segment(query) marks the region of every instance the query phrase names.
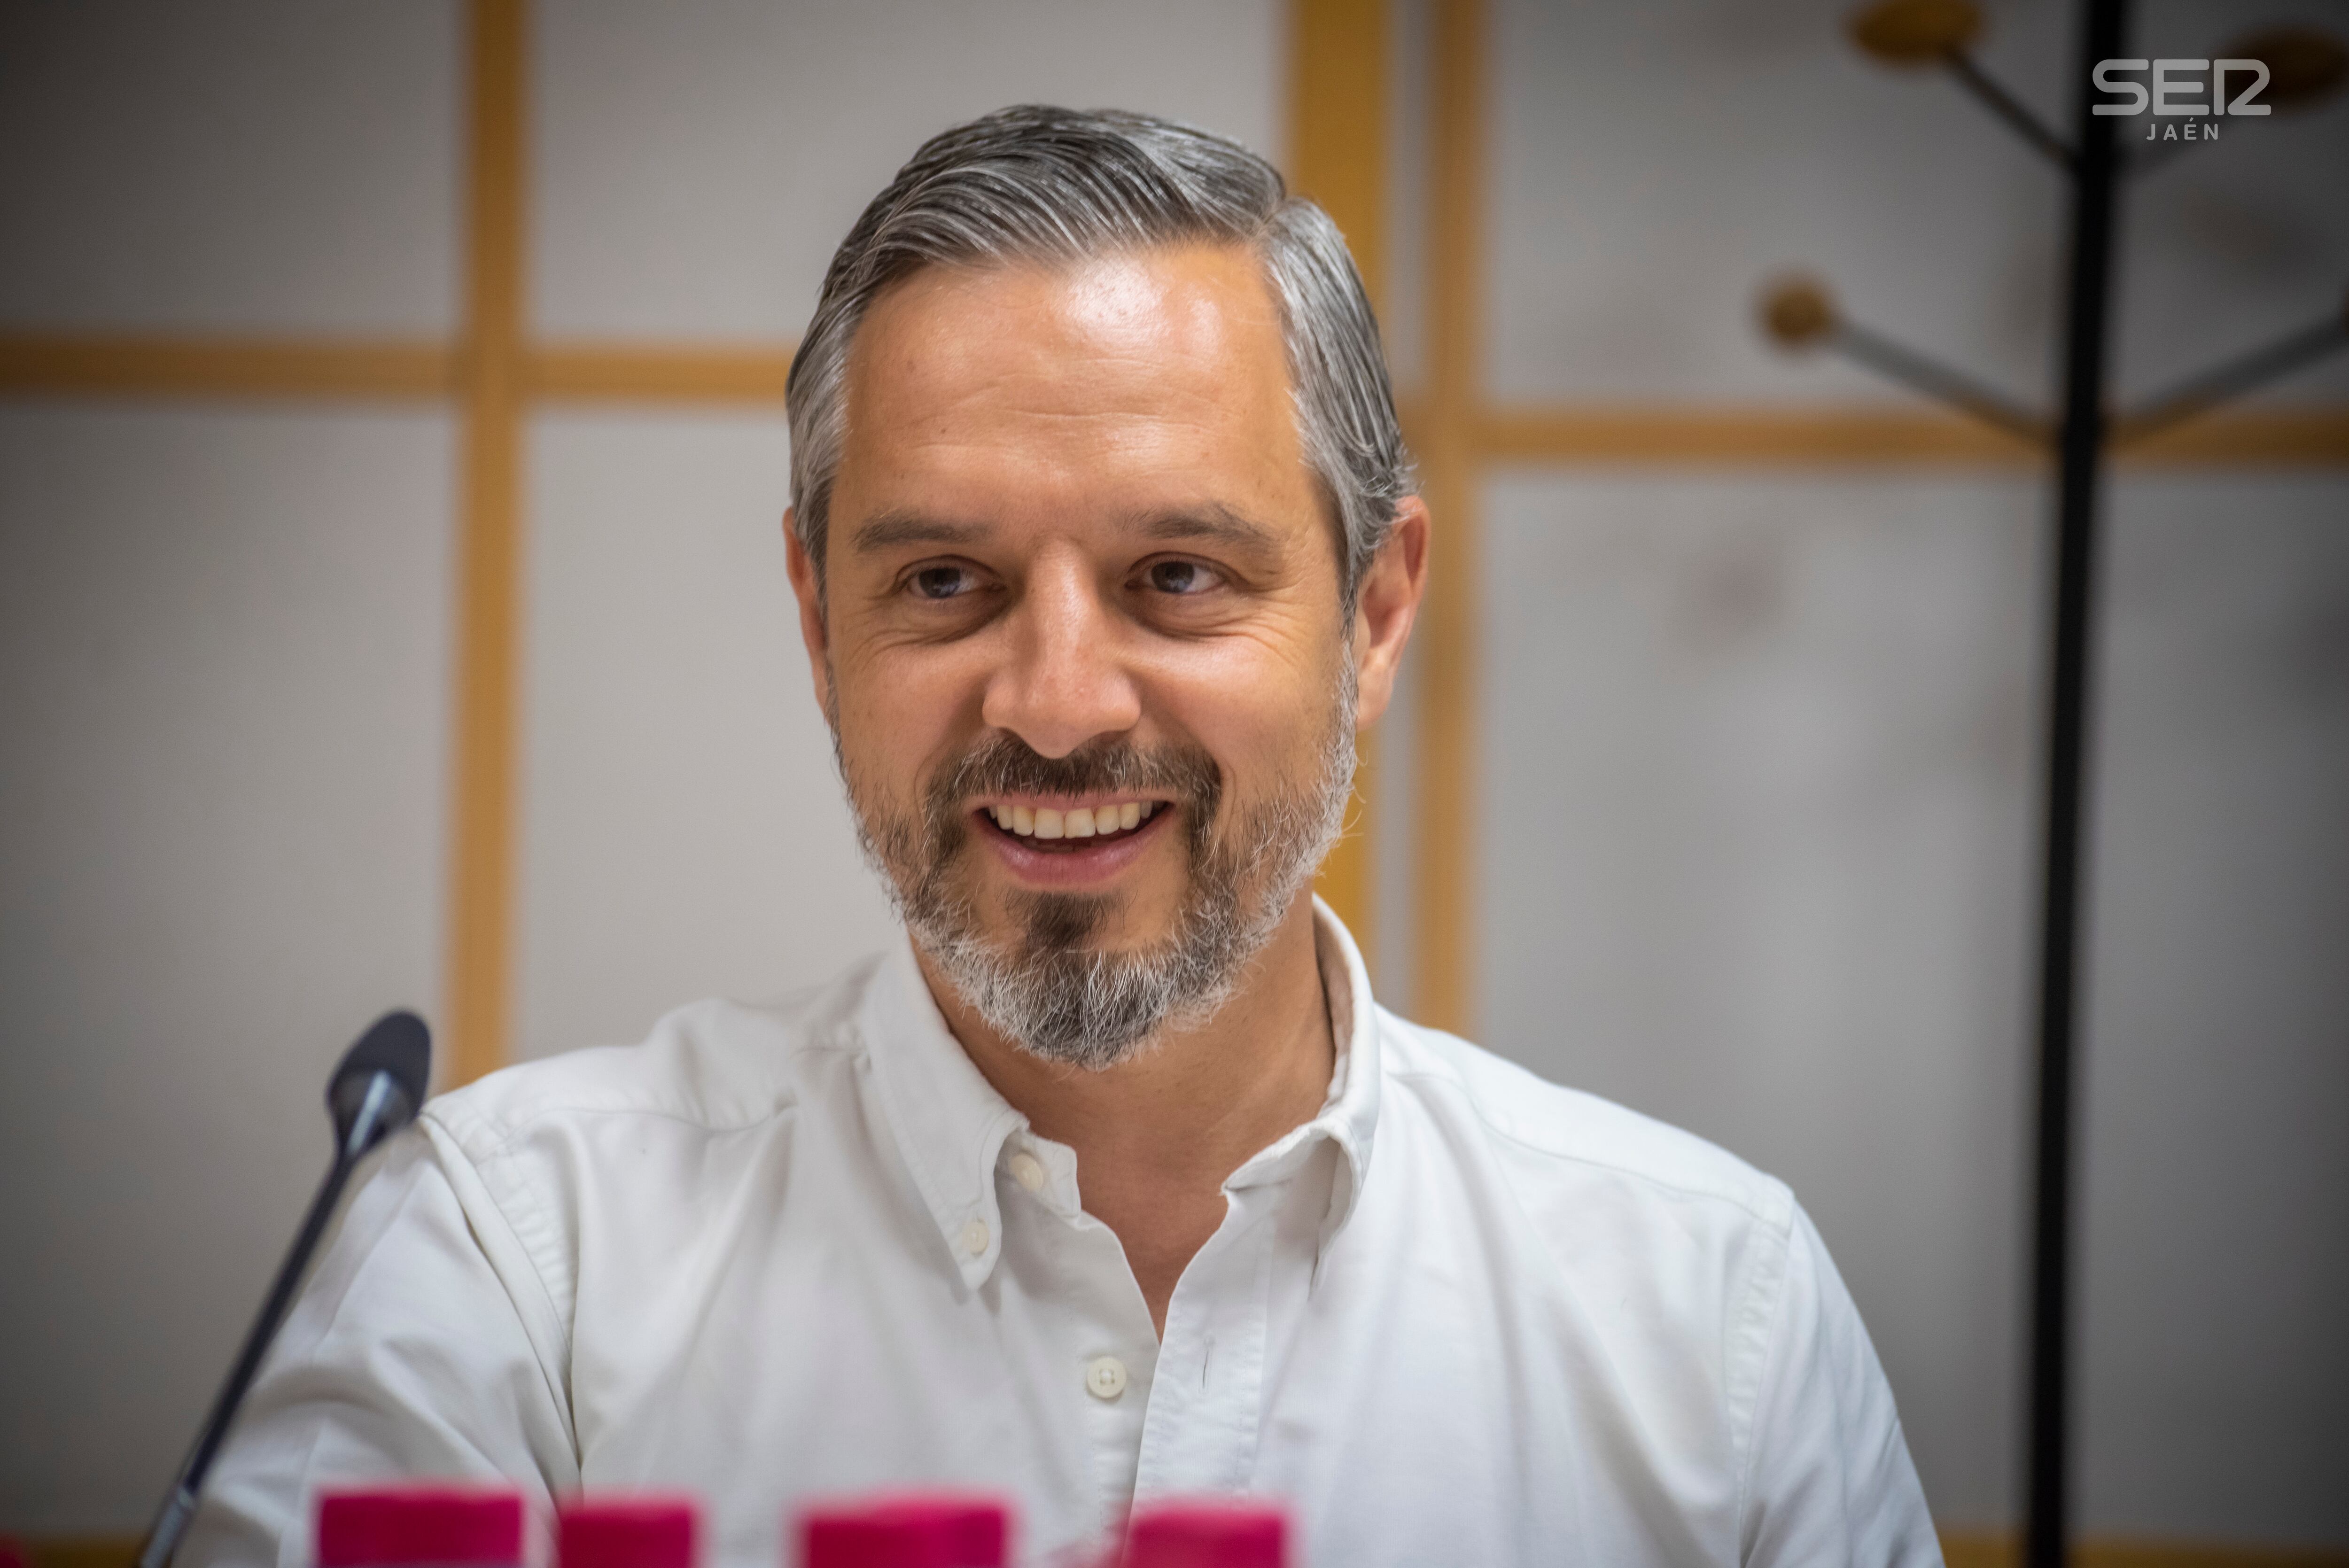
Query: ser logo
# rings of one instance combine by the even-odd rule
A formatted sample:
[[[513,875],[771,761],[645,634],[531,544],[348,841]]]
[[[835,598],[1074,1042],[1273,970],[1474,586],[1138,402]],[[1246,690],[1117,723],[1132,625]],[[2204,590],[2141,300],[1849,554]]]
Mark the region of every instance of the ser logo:
[[[2095,104],[2092,112],[2098,116],[2137,116],[2149,110],[2157,118],[2143,139],[2149,141],[2218,140],[2220,126],[2204,122],[2213,116],[2269,116],[2271,107],[2256,100],[2271,77],[2268,65],[2258,58],[2118,58],[2098,61],[2092,73],[2095,86],[2107,93],[2126,96],[2127,102]],[[2129,73],[2149,73],[2149,82],[2130,79]],[[2227,95],[2239,86],[2231,100]]]

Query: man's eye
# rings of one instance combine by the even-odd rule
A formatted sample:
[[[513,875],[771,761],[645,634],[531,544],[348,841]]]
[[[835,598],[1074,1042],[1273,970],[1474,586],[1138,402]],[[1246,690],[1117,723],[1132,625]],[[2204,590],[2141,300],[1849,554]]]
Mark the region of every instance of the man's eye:
[[[916,596],[928,600],[946,600],[967,593],[970,585],[970,573],[963,567],[952,565],[937,565],[924,568],[915,573],[910,586]]]
[[[1195,595],[1215,586],[1218,580],[1213,570],[1196,562],[1178,560],[1155,562],[1147,569],[1145,578],[1153,590],[1172,595]]]

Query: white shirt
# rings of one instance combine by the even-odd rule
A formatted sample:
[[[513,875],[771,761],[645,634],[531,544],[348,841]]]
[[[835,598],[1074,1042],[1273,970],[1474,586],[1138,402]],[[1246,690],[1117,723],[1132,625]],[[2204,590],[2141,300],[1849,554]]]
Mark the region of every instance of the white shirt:
[[[1818,1236],[1785,1186],[1699,1140],[1379,1009],[1350,938],[1324,909],[1318,928],[1340,1057],[1325,1107],[1230,1177],[1225,1222],[1181,1274],[1160,1340],[1115,1234],[1082,1211],[1074,1152],[1034,1135],[952,1038],[906,946],[776,1008],[708,1002],[669,1016],[642,1047],[591,1050],[512,1068],[434,1100],[357,1195],[268,1362],[179,1562],[305,1564],[314,1491],[381,1475],[504,1476],[543,1501],[583,1488],[683,1488],[705,1498],[710,1563],[775,1568],[786,1511],[805,1497],[928,1480],[1001,1490],[1017,1501],[1023,1562],[1071,1561],[1138,1496],[1248,1491],[1290,1504],[1306,1564],[1931,1564],[1940,1553],[1878,1362]]]

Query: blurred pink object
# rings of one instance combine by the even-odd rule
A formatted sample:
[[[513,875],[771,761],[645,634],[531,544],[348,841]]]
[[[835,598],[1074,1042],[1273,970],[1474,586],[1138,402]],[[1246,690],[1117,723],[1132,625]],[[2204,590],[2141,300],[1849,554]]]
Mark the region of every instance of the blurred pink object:
[[[1205,1500],[1164,1501],[1136,1508],[1130,1522],[1122,1568],[1286,1568],[1287,1521],[1284,1510],[1268,1504]]]
[[[667,1496],[616,1496],[574,1499],[558,1507],[556,1520],[556,1562],[559,1568],[695,1568],[698,1556],[698,1510],[692,1500]]]
[[[524,1511],[520,1493],[511,1491],[437,1485],[345,1491],[323,1494],[318,1504],[314,1548],[316,1568],[419,1568],[424,1564],[446,1568],[514,1568],[524,1561]]]
[[[1009,1508],[1000,1500],[981,1494],[907,1492],[843,1501],[810,1509],[801,1515],[798,1531],[800,1568],[1005,1568],[1009,1531]]]

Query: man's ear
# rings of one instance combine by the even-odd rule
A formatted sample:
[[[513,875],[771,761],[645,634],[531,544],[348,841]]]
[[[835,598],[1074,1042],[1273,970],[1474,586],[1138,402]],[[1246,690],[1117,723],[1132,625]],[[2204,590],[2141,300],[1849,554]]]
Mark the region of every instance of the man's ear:
[[[821,713],[833,714],[827,628],[820,574],[799,537],[793,511],[788,508],[782,518],[787,551],[787,571],[798,604],[800,628],[809,658],[814,693]]]
[[[1358,696],[1356,729],[1366,729],[1382,715],[1390,702],[1405,646],[1425,589],[1430,521],[1424,500],[1415,495],[1402,499],[1386,538],[1366,571],[1359,586],[1353,631]]]

